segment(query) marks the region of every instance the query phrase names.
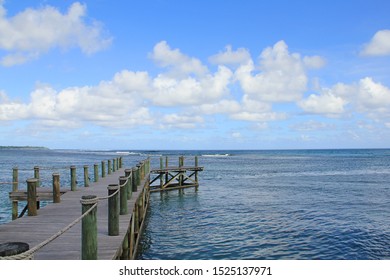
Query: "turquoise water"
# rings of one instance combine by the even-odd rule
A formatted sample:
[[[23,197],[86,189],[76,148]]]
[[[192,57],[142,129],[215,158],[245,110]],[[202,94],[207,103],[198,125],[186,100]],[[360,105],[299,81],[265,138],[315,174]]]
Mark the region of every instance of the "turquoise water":
[[[206,168],[200,175],[200,186],[197,192],[193,189],[152,194],[146,229],[143,236],[141,259],[390,259],[390,150],[291,150],[287,151],[148,151],[136,152],[124,157],[125,165],[131,167],[147,155],[152,156],[152,165],[158,166],[160,155],[170,155],[172,165],[177,164],[177,156],[184,154],[188,163],[192,165],[193,155],[199,155],[199,163]],[[67,166],[90,164],[118,156],[115,152],[67,151],[1,151],[0,181],[10,181],[14,164],[27,171],[20,171],[23,178],[32,177],[34,164],[48,167],[42,176],[51,185],[51,166],[57,166],[56,172],[63,172],[62,178],[69,177]],[[7,185],[0,185],[0,223],[9,221],[10,213]],[[82,185],[82,178],[78,178],[79,184]]]

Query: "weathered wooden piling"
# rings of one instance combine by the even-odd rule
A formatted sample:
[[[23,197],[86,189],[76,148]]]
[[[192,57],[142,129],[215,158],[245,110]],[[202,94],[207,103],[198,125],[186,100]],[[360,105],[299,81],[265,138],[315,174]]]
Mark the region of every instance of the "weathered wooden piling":
[[[38,183],[37,187],[41,186],[40,185],[40,170],[39,166],[34,166],[34,178],[35,178],[38,180],[37,185]]]
[[[99,166],[98,164],[94,164],[94,181],[95,183],[99,181]]]
[[[137,191],[137,188],[139,180],[139,168],[137,167],[133,167],[133,178],[132,191],[135,192]]]
[[[38,180],[37,178],[27,179],[27,202],[28,208],[27,206],[28,212],[28,216],[36,216],[37,214],[37,195],[36,190],[38,182]]]
[[[108,160],[108,174],[111,174],[112,170],[112,167],[111,160]]]
[[[81,256],[82,260],[96,260],[98,251],[97,237],[97,220],[96,216],[97,210],[97,204],[98,200],[95,195],[85,195],[87,196],[82,196],[81,200],[82,208],[82,214],[85,214],[88,210],[89,212],[82,220],[81,252]],[[89,209],[93,207],[92,211]]]
[[[105,161],[101,161],[101,169],[102,177],[103,179],[106,175]]]
[[[193,171],[195,172],[195,182],[198,183],[198,170]],[[195,156],[195,166],[197,169],[198,165],[198,156]]]
[[[58,173],[54,173],[52,174],[53,186],[53,203],[60,203],[61,200],[60,195],[61,195],[60,190],[60,175]]]
[[[184,165],[184,156],[180,156],[179,159],[179,168],[182,168]],[[182,186],[183,184],[183,176],[181,173],[179,176],[179,186]]]
[[[108,196],[109,194],[108,203],[108,235],[111,236],[115,236],[119,235],[119,213],[120,215],[119,191],[118,193],[119,188],[118,184],[110,184],[108,187]]]
[[[88,167],[89,169],[88,165],[84,165],[84,187],[89,187],[89,172]]]
[[[77,187],[77,184],[76,179],[77,181],[76,172],[76,166],[72,166],[70,167],[71,185],[71,191],[76,191]]]
[[[18,167],[14,167],[13,169],[12,184],[12,191],[14,192],[18,191]],[[14,220],[18,218],[18,202],[17,200],[13,200],[12,203],[12,220]]]
[[[163,176],[160,176],[160,188],[163,188],[164,183],[164,179]],[[160,169],[162,170],[164,168],[163,163],[163,158],[161,155],[160,160]]]
[[[133,181],[133,170],[131,169],[125,169],[125,176],[130,178],[128,179],[127,194],[127,198],[128,200],[131,199],[132,195]]]
[[[120,215],[123,215],[128,214],[127,195],[127,188],[126,190],[127,184],[127,180],[128,178],[124,176],[121,176],[120,178],[119,176],[120,194]]]

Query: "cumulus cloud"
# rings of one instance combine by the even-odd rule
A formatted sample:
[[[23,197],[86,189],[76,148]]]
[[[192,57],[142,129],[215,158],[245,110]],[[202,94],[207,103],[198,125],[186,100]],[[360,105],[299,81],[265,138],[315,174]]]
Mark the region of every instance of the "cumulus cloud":
[[[223,99],[219,101],[214,103],[205,104],[199,105],[201,106],[196,106],[195,111],[202,114],[212,115],[217,114],[231,114],[239,112],[241,109],[241,105],[238,101],[230,99]]]
[[[305,72],[304,62],[298,53],[289,54],[287,43],[283,41],[279,41],[272,47],[267,48],[260,54],[260,72],[255,73],[256,69],[253,60],[239,67],[236,72],[236,76],[241,85],[243,91],[253,99],[269,102],[287,102],[296,101],[300,99],[306,89],[308,79]]]
[[[235,51],[233,51],[231,45],[227,45],[225,51],[209,57],[209,61],[214,64],[221,65],[233,65],[233,66],[247,63],[252,59],[248,50],[243,48],[240,48]]]
[[[138,124],[152,123],[153,121],[150,115],[149,109],[142,105],[142,91],[147,87],[148,75],[143,72],[132,72],[125,70],[116,74],[112,80],[100,82],[97,86],[69,87],[58,91],[48,85],[38,86],[30,95],[30,101],[27,103],[20,103],[10,100],[3,91],[1,95],[0,106],[0,120],[9,120],[32,119],[45,122],[43,124],[62,125],[65,121],[74,122],[88,122],[102,126],[113,126],[117,125],[132,126]]]
[[[380,83],[375,82],[371,77],[366,77],[355,83],[349,84],[339,83],[330,88],[322,88],[318,94],[312,94],[307,98],[302,100],[297,104],[306,112],[316,114],[320,114],[332,117],[336,117],[346,113],[355,112],[364,114],[373,119],[377,119],[390,117],[390,89]],[[348,105],[349,110],[346,109]]]
[[[326,63],[324,59],[320,56],[306,56],[303,58],[303,62],[306,67],[316,69],[322,68]]]
[[[184,54],[178,49],[172,48],[163,40],[156,44],[150,56],[163,70],[154,77],[145,71],[131,71],[126,69],[115,73],[111,79],[101,81],[95,85],[67,87],[59,90],[49,85],[41,85],[30,93],[28,102],[20,102],[9,97],[6,92],[0,90],[0,121],[9,121],[26,119],[47,127],[57,126],[66,128],[79,127],[87,123],[107,127],[129,127],[139,125],[151,125],[163,129],[186,128],[190,129],[201,126],[217,114],[234,120],[252,122],[254,127],[263,128],[268,127],[267,122],[287,119],[289,115],[283,112],[275,112],[274,105],[280,102],[288,102],[296,104],[307,114],[315,114],[330,117],[350,116],[355,112],[366,115],[375,120],[382,118],[385,124],[390,116],[390,89],[368,77],[351,84],[338,83],[329,88],[323,88],[318,83],[317,92],[304,97],[307,85],[307,70],[322,67],[326,61],[318,56],[302,56],[296,53],[290,53],[286,44],[281,41],[261,52],[258,65],[254,63],[245,49],[233,51],[229,46],[224,53],[211,56],[211,60],[218,64],[216,70],[212,71],[198,59]],[[320,123],[307,123],[307,128],[322,128]],[[234,68],[229,67],[235,63]]]
[[[366,44],[361,52],[361,55],[368,56],[381,56],[390,55],[390,30],[388,29],[377,31],[369,43]]]
[[[355,102],[357,111],[367,114],[370,118],[375,119],[390,118],[390,88],[385,86],[380,83],[375,82],[372,78],[368,77],[360,80],[357,86],[358,97],[353,101]]]
[[[181,79],[169,77],[169,76],[162,74],[153,79],[152,84],[153,90],[146,95],[154,105],[165,106],[192,105],[198,105],[206,103],[212,103],[219,100],[228,92],[228,86],[233,73],[227,68],[221,65],[216,73],[203,76],[199,78],[188,76]]]
[[[150,56],[158,65],[169,68],[173,76],[177,76],[182,77],[183,75],[194,74],[201,76],[207,73],[208,71],[207,67],[202,64],[200,60],[196,58],[190,57],[184,54],[178,49],[173,49],[168,45],[166,41],[161,41],[155,45],[153,51]]]
[[[344,111],[344,107],[347,102],[340,97],[335,95],[330,91],[325,91],[319,95],[311,94],[307,99],[303,100],[298,103],[299,105],[305,112],[317,114],[324,114],[328,116],[336,116],[342,114]]]
[[[2,1],[0,3],[0,48],[9,53],[0,59],[0,63],[4,66],[10,66],[25,63],[25,62],[38,57],[49,50],[56,47],[65,48],[77,47],[87,54],[91,54],[106,48],[111,42],[111,38],[104,36],[102,25],[96,21],[90,23],[85,20],[87,10],[86,5],[76,2],[71,5],[66,13],[62,13],[56,8],[49,6],[36,9],[28,8],[12,17],[7,17],[7,12]]]
[[[197,125],[204,122],[204,119],[200,116],[196,116],[181,114],[182,115],[175,113],[171,114],[167,114],[162,118],[160,128],[164,129],[165,128],[174,128],[191,129],[197,127]]]

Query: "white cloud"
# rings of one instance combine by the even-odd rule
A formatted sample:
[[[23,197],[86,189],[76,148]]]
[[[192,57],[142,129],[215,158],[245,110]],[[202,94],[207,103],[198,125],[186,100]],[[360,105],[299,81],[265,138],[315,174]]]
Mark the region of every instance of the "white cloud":
[[[379,121],[384,120],[388,120],[390,117],[390,88],[385,86],[380,83],[376,83],[372,78],[368,77],[360,80],[357,86],[357,92],[358,92],[356,100],[354,100],[355,107],[358,112],[366,114],[370,118]]]
[[[215,103],[209,104],[204,104],[195,107],[195,111],[199,112],[203,114],[213,115],[214,114],[230,114],[239,112],[241,110],[241,106],[239,102],[235,100],[234,100],[223,99]]]
[[[326,63],[324,59],[322,57],[318,56],[306,56],[303,58],[303,62],[306,67],[316,69],[322,68]]]
[[[272,47],[267,48],[260,54],[260,68],[261,72],[256,74],[252,74],[255,70],[255,66],[253,60],[239,67],[236,72],[236,77],[239,81],[244,92],[253,99],[269,102],[287,102],[296,101],[300,99],[306,89],[308,79],[305,72],[304,64],[299,54],[289,54],[288,47],[284,41],[279,41]]]
[[[356,83],[348,84],[339,83],[330,88],[322,88],[318,94],[312,94],[307,98],[302,100],[297,104],[306,112],[316,114],[322,114],[331,117],[336,117],[348,112],[349,113],[362,113],[372,119],[385,119],[390,117],[390,88],[376,82],[371,77],[367,77],[360,80]]]
[[[38,57],[50,49],[58,47],[62,48],[79,47],[84,53],[89,54],[99,51],[107,47],[111,43],[111,39],[104,36],[101,24],[95,21],[89,24],[85,21],[87,6],[76,2],[71,5],[66,13],[62,13],[57,9],[51,6],[47,6],[37,9],[28,8],[12,17],[8,17],[3,2],[0,2],[0,48],[9,53],[1,58],[0,63],[4,66],[11,66],[17,64],[21,64]]]
[[[147,87],[148,75],[143,72],[132,72],[125,70],[118,73],[109,81],[102,81],[97,86],[69,87],[59,91],[47,85],[36,88],[30,95],[30,99],[29,103],[18,103],[11,100],[3,92],[0,97],[0,120],[9,120],[34,119],[41,122],[46,125],[64,125],[64,120],[71,122],[88,122],[102,126],[131,126],[139,124],[151,124],[153,121],[148,108],[143,105],[142,92]]]
[[[209,56],[209,61],[214,64],[223,65],[238,65],[248,63],[251,59],[250,54],[248,50],[243,48],[240,48],[235,51],[233,51],[231,46],[229,44],[227,47],[226,45],[226,50],[210,57]]]
[[[194,105],[198,105],[215,102],[221,99],[224,95],[228,93],[228,86],[233,73],[226,66],[219,66],[217,72],[213,74],[208,74],[201,77],[200,78],[188,76],[180,79],[167,76],[168,75],[161,74],[152,80],[152,92],[146,93],[146,97],[154,104],[160,106]]]
[[[361,52],[361,55],[368,56],[381,56],[390,55],[390,30],[388,29],[377,31],[369,43],[366,44]]]
[[[173,49],[168,45],[166,41],[161,41],[155,45],[154,49],[150,56],[156,63],[163,67],[168,67],[170,70],[172,75],[176,77],[183,77],[183,75],[194,74],[201,76],[207,73],[208,71],[207,67],[203,65],[199,59],[190,57],[184,54],[178,49]]]
[[[242,111],[243,112],[236,113],[231,115],[231,118],[237,120],[255,122],[265,122],[272,121],[283,120],[287,118],[287,116],[285,113],[273,112],[262,112],[258,113],[254,112]]]
[[[324,90],[320,95],[312,94],[307,98],[297,103],[305,112],[316,114],[323,114],[331,117],[340,115],[340,114],[344,113],[344,107],[347,103],[344,99],[340,97],[335,95],[331,90]]]
[[[233,132],[231,133],[231,137],[232,137],[236,139],[241,139],[242,138],[242,134],[239,132]]]
[[[172,114],[168,114],[163,117],[161,121],[162,123],[160,127],[161,129],[170,128],[174,128],[191,129],[196,128],[199,123],[203,123],[204,121],[203,117],[197,116],[181,115],[174,113]]]
[[[321,131],[334,128],[334,125],[323,122],[321,122],[313,120],[310,120],[305,122],[297,124],[291,126],[292,129],[299,131]]]

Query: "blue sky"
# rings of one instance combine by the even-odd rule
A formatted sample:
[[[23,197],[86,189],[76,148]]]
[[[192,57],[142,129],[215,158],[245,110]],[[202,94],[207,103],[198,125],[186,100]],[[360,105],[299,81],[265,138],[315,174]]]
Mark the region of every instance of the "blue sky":
[[[0,145],[35,145],[53,148],[100,149],[268,149],[323,148],[389,148],[390,134],[390,1],[285,1],[191,0],[117,1],[99,0],[78,2],[69,0],[55,1],[32,1],[0,0]]]

